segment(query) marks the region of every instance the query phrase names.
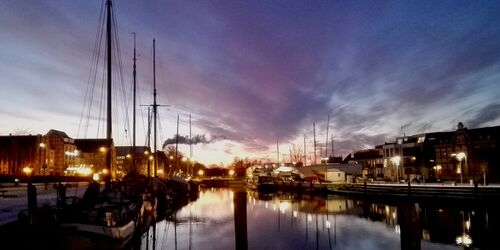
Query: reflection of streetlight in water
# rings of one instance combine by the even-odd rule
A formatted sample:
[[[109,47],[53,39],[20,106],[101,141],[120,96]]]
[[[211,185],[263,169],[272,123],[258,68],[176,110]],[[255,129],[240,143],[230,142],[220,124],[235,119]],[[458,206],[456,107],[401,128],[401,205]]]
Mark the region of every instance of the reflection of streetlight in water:
[[[462,245],[466,247],[469,247],[472,243],[473,242],[472,239],[467,233],[470,229],[471,223],[470,225],[470,220],[469,218],[466,222],[465,219],[465,215],[463,211],[462,212],[462,222],[463,230],[462,234],[456,237],[456,242],[458,245]]]
[[[469,247],[472,243],[472,239],[468,234],[464,233],[463,234],[457,237],[456,239],[456,243],[460,245],[465,245],[463,246]]]

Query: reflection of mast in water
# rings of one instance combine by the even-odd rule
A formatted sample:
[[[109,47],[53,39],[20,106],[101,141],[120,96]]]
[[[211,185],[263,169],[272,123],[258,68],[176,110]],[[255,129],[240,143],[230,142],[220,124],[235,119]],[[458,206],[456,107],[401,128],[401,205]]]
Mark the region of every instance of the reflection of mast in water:
[[[174,216],[174,221],[173,219],[174,227],[174,232],[175,250],[177,250],[177,235],[176,224],[177,226],[176,222],[177,212],[175,212],[173,216]]]
[[[280,214],[281,210],[279,206],[278,208],[278,212],[277,210],[278,218],[278,232],[280,232]]]
[[[306,220],[305,219],[306,227],[306,243],[308,240],[308,222],[309,224],[308,218],[308,214],[307,213],[305,214]]]
[[[325,222],[327,229],[328,233],[329,249],[331,249],[332,248],[331,239],[330,229],[331,225],[329,219],[328,201],[328,198],[326,201],[326,211],[327,211],[326,215],[327,219],[326,220],[326,224]]]
[[[316,249],[319,249],[319,233],[318,218],[318,214],[316,214]]]
[[[192,236],[192,204],[190,200],[189,209],[190,212],[189,217],[189,232],[188,245],[188,249],[191,250]]]
[[[154,222],[153,230],[153,234],[152,249],[155,250],[156,248],[156,228],[157,224],[155,223]]]

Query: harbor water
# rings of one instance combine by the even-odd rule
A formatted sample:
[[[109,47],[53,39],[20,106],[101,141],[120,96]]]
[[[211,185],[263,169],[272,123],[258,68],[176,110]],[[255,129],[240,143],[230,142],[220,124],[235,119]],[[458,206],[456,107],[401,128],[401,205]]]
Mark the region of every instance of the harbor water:
[[[349,199],[341,196],[318,196],[281,193],[273,194],[260,194],[255,191],[224,189],[206,189],[201,191],[198,199],[189,203],[171,216],[151,226],[142,236],[133,248],[142,249],[495,249],[500,225],[497,210],[486,208],[475,208],[469,205],[461,207],[456,205],[442,206],[400,202],[388,204]]]

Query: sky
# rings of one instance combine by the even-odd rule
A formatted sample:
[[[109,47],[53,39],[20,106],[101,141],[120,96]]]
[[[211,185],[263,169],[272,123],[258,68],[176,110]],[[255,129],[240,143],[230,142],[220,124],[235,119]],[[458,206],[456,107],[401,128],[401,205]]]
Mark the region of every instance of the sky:
[[[329,137],[333,136],[334,154],[344,156],[353,151],[370,148],[394,140],[397,136],[430,132],[455,130],[459,121],[469,128],[500,126],[500,1],[271,1],[142,1],[122,0],[113,2],[116,24],[120,63],[114,62],[114,110],[113,136],[117,145],[130,145],[131,139],[133,31],[136,35],[139,105],[152,104],[152,39],[156,39],[156,80],[159,104],[168,105],[159,108],[158,147],[176,134],[176,121],[179,114],[179,135],[189,136],[189,114],[191,118],[192,135],[202,139],[193,147],[193,158],[205,164],[229,164],[235,157],[277,160],[276,144],[278,140],[281,160],[288,160],[291,146],[302,150],[305,136],[308,158],[313,155],[313,122],[319,150],[326,142],[327,120],[330,115]],[[62,130],[74,138],[104,137],[101,107],[103,58],[98,62],[95,81],[91,81],[100,16],[103,3],[99,0],[64,0],[31,1],[3,0],[0,6],[0,134],[44,134],[50,129]],[[137,106],[137,144],[146,144],[147,107]],[[183,144],[179,149],[189,155],[188,146]]]

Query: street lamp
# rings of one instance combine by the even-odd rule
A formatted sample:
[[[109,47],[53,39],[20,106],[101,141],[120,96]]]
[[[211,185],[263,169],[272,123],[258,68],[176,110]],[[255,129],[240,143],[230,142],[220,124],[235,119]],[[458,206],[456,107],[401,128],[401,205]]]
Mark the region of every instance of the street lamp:
[[[27,189],[28,207],[30,218],[32,217],[37,207],[37,203],[36,190],[35,186],[32,184],[31,180],[31,176],[33,172],[32,168],[28,166],[25,166],[22,170],[27,176],[28,180]]]
[[[401,159],[401,157],[397,155],[395,156],[394,156],[390,159],[392,163],[396,166],[396,173],[397,181],[399,184],[399,166]]]
[[[41,171],[43,168],[43,173],[45,176],[45,166],[44,168],[45,157],[43,157],[44,159],[42,162],[42,149],[43,151],[46,147],[46,144],[42,142],[40,143],[39,144],[39,171]],[[38,173],[40,174],[40,172]]]
[[[465,153],[463,152],[458,152],[460,153],[452,154],[451,155],[451,156],[455,156],[456,158],[459,162],[459,169],[456,171],[460,173],[460,182],[462,185],[463,181],[463,173],[462,164],[462,160],[465,159],[466,169],[467,167],[467,158]]]
[[[199,177],[200,176],[203,176],[204,174],[204,172],[201,168],[198,172]]]

